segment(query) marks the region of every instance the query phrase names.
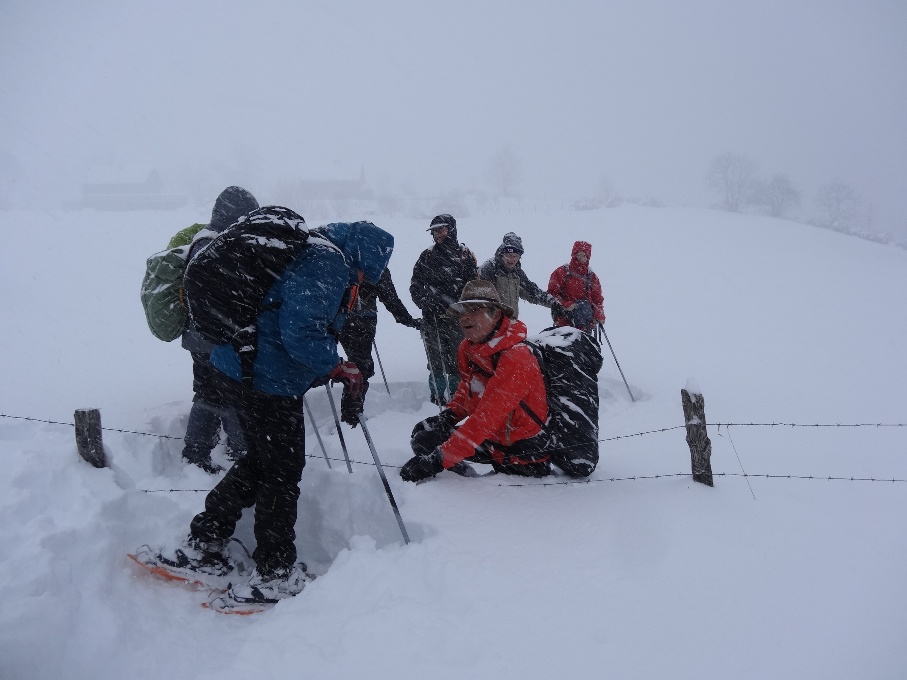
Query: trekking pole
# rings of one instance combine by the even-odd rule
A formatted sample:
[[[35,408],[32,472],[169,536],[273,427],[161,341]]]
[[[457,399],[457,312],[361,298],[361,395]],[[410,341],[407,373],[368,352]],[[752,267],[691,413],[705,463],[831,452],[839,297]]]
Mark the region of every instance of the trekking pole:
[[[427,341],[425,335],[425,326],[426,322],[423,317],[423,327],[420,331],[420,336],[423,342],[423,346],[425,351],[430,373],[430,386],[434,379],[434,367],[432,364],[431,354],[429,350]],[[438,403],[439,414],[443,411],[443,407]]]
[[[364,414],[359,414],[359,421],[361,426],[383,484],[391,506],[404,539],[405,544],[408,545],[410,541],[399,510],[382,466],[368,429],[366,425],[366,419]]]
[[[332,469],[331,463],[327,455],[326,450],[313,416],[306,399],[303,396],[304,408],[308,415],[319,445],[329,468]]]
[[[338,436],[340,441],[348,470],[351,475],[352,469],[350,460],[344,438],[342,433],[340,421],[338,415],[332,393],[330,387],[330,383],[326,383],[325,386],[327,392],[328,398],[337,429]]]
[[[387,381],[386,376],[377,346],[376,342],[373,339],[373,345],[378,362],[379,366],[386,389],[388,394],[390,395],[389,385]]]
[[[625,385],[631,398],[631,401],[635,402],[635,399],[631,391],[618,361],[616,355],[605,331],[602,324],[598,324],[598,328],[601,332],[605,339],[608,345]]]

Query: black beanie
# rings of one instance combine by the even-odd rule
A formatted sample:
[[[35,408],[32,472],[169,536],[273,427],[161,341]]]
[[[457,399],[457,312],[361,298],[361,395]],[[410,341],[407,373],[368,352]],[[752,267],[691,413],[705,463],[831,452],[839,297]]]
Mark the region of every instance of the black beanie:
[[[449,214],[441,214],[434,217],[431,221],[429,229],[427,231],[437,228],[446,227],[450,230],[456,229],[456,220]]]
[[[259,204],[253,195],[243,188],[236,186],[230,186],[220,193],[215,202],[209,227],[213,231],[220,232],[233,224],[242,216],[259,208]]]

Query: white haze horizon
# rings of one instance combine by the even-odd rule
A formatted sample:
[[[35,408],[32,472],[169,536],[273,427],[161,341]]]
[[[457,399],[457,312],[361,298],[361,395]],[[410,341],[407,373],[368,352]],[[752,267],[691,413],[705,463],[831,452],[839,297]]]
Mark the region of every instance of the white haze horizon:
[[[815,197],[819,187],[839,179],[861,196],[854,226],[907,239],[907,40],[907,5],[893,0],[716,1],[710,0],[597,3],[573,0],[549,6],[513,2],[309,2],[163,1],[158,3],[93,1],[68,4],[39,0],[0,6],[0,176],[10,208],[57,208],[79,196],[80,186],[99,166],[157,168],[168,191],[186,193],[200,206],[230,182],[267,194],[300,179],[355,179],[362,168],[373,191],[396,195],[442,196],[473,191],[496,193],[488,172],[492,157],[506,147],[516,154],[523,172],[514,192],[530,200],[557,200],[566,204],[596,196],[605,177],[623,198],[675,206],[708,207],[719,201],[705,181],[712,158],[730,151],[754,160],[759,178],[786,174],[803,196],[792,216],[803,221],[816,218]]]

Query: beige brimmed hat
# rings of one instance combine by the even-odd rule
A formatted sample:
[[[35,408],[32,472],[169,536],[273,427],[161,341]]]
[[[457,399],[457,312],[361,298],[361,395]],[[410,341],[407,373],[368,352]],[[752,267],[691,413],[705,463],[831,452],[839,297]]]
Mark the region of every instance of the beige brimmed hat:
[[[513,309],[501,303],[500,297],[494,284],[488,281],[477,279],[466,283],[461,294],[459,301],[449,306],[447,310],[448,314],[457,316],[462,313],[466,304],[481,304],[498,308],[508,317],[513,317]]]

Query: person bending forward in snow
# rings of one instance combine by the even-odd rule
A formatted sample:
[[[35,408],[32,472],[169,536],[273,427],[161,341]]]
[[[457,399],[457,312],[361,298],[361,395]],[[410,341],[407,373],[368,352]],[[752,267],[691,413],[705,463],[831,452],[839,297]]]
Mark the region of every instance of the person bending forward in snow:
[[[206,498],[204,510],[191,520],[189,536],[178,546],[155,549],[145,545],[135,554],[136,561],[157,572],[165,572],[173,578],[206,584],[229,577],[231,583],[223,598],[223,609],[271,603],[301,593],[307,578],[297,559],[295,536],[300,480],[305,463],[304,442],[303,397],[310,387],[332,380],[345,381],[356,397],[362,378],[357,366],[339,358],[334,328],[342,328],[344,315],[341,308],[351,285],[365,280],[376,284],[390,259],[394,241],[393,236],[368,222],[330,224],[321,230],[284,270],[265,297],[257,317],[257,347],[250,384],[245,383],[239,356],[230,344],[215,346],[210,358],[226,401],[238,410],[249,452],[238,460]],[[252,555],[256,567],[246,579],[239,579],[226,547],[245,508],[255,506],[254,533],[257,544]]]

